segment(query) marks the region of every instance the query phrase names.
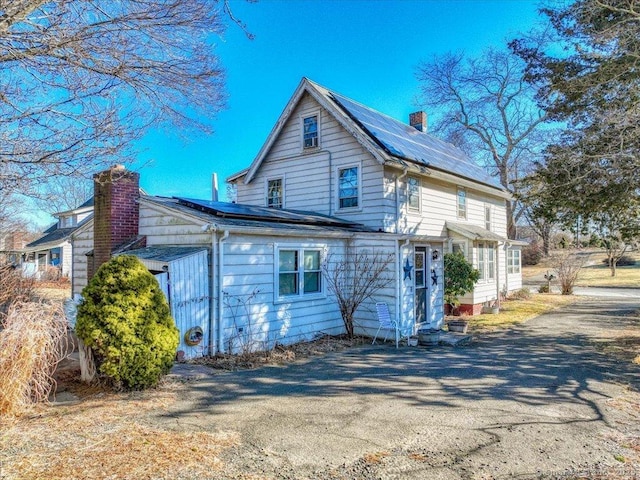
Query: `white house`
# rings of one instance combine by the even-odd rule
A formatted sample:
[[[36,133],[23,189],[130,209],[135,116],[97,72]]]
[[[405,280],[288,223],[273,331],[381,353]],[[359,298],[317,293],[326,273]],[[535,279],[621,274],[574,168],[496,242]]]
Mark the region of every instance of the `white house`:
[[[405,124],[318,85],[305,78],[300,83],[253,163],[247,169],[227,179],[237,186],[237,203],[280,208],[305,209],[361,223],[377,231],[397,234],[408,240],[407,250],[414,253],[413,265],[419,265],[425,248],[447,252],[460,250],[480,271],[481,279],[473,293],[463,298],[461,310],[473,314],[499,300],[502,294],[521,288],[520,249],[524,243],[507,239],[506,202],[510,195],[497,180],[479,167],[458,148],[428,134],[426,113],[418,111],[410,116],[409,124]],[[422,298],[428,286],[419,275],[413,291],[404,290],[402,317],[422,317]]]
[[[405,125],[303,78],[252,165],[228,180],[237,186],[238,203],[140,195],[137,175],[118,166],[96,175],[95,215],[71,235],[74,247],[73,292],[78,296],[97,267],[115,253],[136,254],[154,274],[170,276],[162,279],[174,313],[176,305],[198,304],[209,312],[205,315],[190,313],[177,321],[184,339],[196,330],[201,336],[196,349],[184,350],[185,355],[258,349],[344,331],[338,305],[328,289],[321,266],[326,259],[339,260],[354,250],[387,255],[393,259],[387,273],[392,282],[356,312],[356,333],[372,335],[377,327],[374,301],[387,302],[393,315],[408,331],[423,327],[439,328],[443,322],[443,253],[459,248],[483,273],[483,280],[465,302],[467,310],[475,312],[499,298],[500,292],[521,288],[519,246],[506,238],[505,200],[509,194],[458,149],[413,126]],[[172,288],[172,282],[206,282],[206,286]],[[171,269],[195,272],[173,275]],[[178,297],[176,292],[200,292]],[[424,121],[422,113],[413,117]]]

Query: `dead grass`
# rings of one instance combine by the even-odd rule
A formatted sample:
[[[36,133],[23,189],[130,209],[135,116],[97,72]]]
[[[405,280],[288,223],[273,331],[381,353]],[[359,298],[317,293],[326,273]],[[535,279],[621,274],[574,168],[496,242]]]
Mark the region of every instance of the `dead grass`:
[[[578,297],[572,296],[552,294],[532,294],[531,298],[526,300],[510,300],[502,302],[499,314],[485,314],[469,317],[470,322],[469,326],[473,331],[491,330],[508,327],[525,321],[561,307],[579,301]]]
[[[193,360],[193,363],[202,364],[218,369],[236,371],[234,370],[257,368],[264,365],[278,365],[290,363],[298,359],[337,351],[341,351],[351,347],[364,344],[370,341],[363,337],[357,337],[350,339],[345,336],[338,336],[326,335],[316,340],[308,342],[302,342],[286,346],[278,345],[273,349],[268,351],[235,355],[219,354],[213,357],[203,357]]]
[[[10,306],[4,319],[4,328],[0,333],[0,415],[21,415],[34,403],[46,401],[55,384],[53,374],[57,365],[68,354],[67,331],[67,323],[60,304],[28,302],[16,302]]]
[[[186,471],[195,478],[210,478],[222,465],[219,453],[239,443],[235,433],[186,432],[149,426],[145,421],[146,416],[164,411],[176,401],[176,392],[166,386],[152,392],[136,392],[125,394],[95,393],[95,387],[89,390],[91,394],[80,403],[64,406],[40,406],[31,416],[20,419],[0,419],[0,462],[4,479],[122,479],[126,478],[149,479],[177,478]],[[76,389],[75,394],[83,393]]]
[[[616,268],[616,277],[611,277],[610,270],[607,266],[598,265],[584,267],[580,272],[576,284],[580,286],[603,287],[629,287],[640,288],[640,265],[621,267]]]
[[[594,341],[595,348],[604,353],[615,357],[626,362],[640,364],[640,310],[631,313],[627,317],[626,328],[607,330],[601,337]]]

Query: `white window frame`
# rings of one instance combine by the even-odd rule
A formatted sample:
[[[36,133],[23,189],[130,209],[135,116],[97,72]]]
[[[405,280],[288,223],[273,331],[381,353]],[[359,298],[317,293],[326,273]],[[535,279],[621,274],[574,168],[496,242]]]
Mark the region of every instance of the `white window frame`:
[[[462,219],[467,219],[468,211],[467,192],[464,187],[457,187],[456,194],[456,204],[457,218]],[[464,202],[460,202],[461,198],[464,198]]]
[[[486,258],[487,271],[486,280],[489,281],[494,281],[496,277],[496,250],[492,243],[488,243],[486,253],[487,253]]]
[[[408,210],[412,211],[421,212],[421,194],[422,190],[421,185],[421,178],[414,176],[408,176],[406,184],[406,201]],[[415,194],[417,201],[417,206],[412,206],[411,203],[412,194],[411,196],[412,188],[411,182],[412,180],[416,182],[414,186],[415,188]]]
[[[362,200],[362,169],[360,163],[353,164],[341,165],[336,168],[335,176],[336,180],[336,209],[342,211],[354,211],[361,210]],[[357,204],[354,206],[347,206],[343,207],[340,205],[341,201],[340,192],[340,173],[345,170],[351,169],[356,167],[357,171],[357,186],[356,184],[357,192],[356,198]],[[347,198],[354,198],[352,197],[344,197]]]
[[[279,303],[297,301],[303,301],[326,297],[324,276],[322,270],[322,264],[324,260],[324,253],[327,246],[309,245],[294,245],[282,244],[275,246],[274,259],[274,303]],[[295,272],[297,275],[297,292],[292,294],[284,295],[280,295],[280,266],[279,264],[281,251],[290,251],[297,252],[297,264]],[[320,286],[319,291],[308,292],[304,292],[305,273],[318,273]],[[306,270],[304,264],[304,258],[305,252],[318,252],[318,269]]]
[[[321,142],[321,118],[320,111],[314,111],[304,115],[300,115],[301,143],[302,151],[314,151],[320,148]],[[305,120],[313,117],[317,118],[316,119],[316,126],[317,128],[315,140],[315,145],[306,146],[305,135]]]
[[[285,208],[285,176],[280,176],[282,177],[277,177],[267,178],[265,182],[265,206],[273,208]],[[269,203],[270,197],[269,186],[270,182],[279,181],[280,181],[281,191],[281,203],[279,207],[272,207]]]
[[[484,217],[485,229],[489,231],[492,231],[493,219],[493,213],[491,205],[485,205]]]
[[[462,253],[466,260],[467,258],[468,260],[468,246],[467,241],[463,240],[456,240],[452,242],[452,250],[451,248],[452,253],[456,253],[456,246],[457,246],[461,247],[459,249]]]
[[[493,243],[489,242],[481,242],[477,244],[477,268],[480,273],[480,281],[487,282],[495,281],[496,275],[496,249]]]
[[[507,253],[508,259],[507,261],[508,265],[508,274],[521,274],[521,250],[518,248],[509,248]]]
[[[480,274],[479,281],[486,281],[486,266],[485,247],[485,243],[481,242],[477,244],[477,268]]]

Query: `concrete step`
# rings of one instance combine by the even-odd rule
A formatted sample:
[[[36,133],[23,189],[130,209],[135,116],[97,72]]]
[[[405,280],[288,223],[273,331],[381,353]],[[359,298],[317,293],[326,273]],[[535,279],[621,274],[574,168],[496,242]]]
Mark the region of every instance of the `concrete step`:
[[[468,334],[451,332],[442,332],[440,336],[440,344],[451,346],[459,346],[466,345],[470,343],[472,339],[472,335]]]

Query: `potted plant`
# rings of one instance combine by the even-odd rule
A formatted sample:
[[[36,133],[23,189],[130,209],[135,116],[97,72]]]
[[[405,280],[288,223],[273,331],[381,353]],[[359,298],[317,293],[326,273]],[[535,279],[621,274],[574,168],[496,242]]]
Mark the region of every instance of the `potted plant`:
[[[467,261],[463,254],[459,252],[445,254],[444,259],[444,297],[445,303],[449,305],[450,314],[454,314],[460,304],[459,298],[467,293],[472,291],[480,276],[480,272],[474,268],[472,264]],[[466,332],[468,324],[467,319],[458,319],[448,321],[449,331],[459,331]]]

